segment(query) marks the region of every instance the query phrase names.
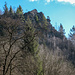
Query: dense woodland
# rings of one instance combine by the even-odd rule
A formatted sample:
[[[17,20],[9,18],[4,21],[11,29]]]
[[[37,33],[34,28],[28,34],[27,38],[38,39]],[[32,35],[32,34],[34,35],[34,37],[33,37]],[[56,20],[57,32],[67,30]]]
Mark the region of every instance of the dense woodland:
[[[4,12],[0,11],[0,75],[75,75],[75,45],[74,47],[75,41],[75,26],[74,26],[70,29],[69,38],[66,38],[65,33],[66,33],[64,28],[63,27],[63,26],[60,22],[60,25],[59,30],[57,30],[52,26],[51,21],[49,16],[46,18],[42,12],[39,12],[35,9],[31,11],[24,13],[22,8],[19,4],[19,6],[15,12],[12,8],[12,6],[11,5],[9,9],[7,6],[7,3],[5,3],[4,8]]]

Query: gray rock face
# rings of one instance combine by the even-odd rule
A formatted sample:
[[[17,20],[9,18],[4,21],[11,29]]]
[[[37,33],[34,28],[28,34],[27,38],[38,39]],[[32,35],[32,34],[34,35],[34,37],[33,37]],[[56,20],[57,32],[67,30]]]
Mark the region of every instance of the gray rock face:
[[[29,12],[33,14],[33,16],[38,13],[36,9],[33,10]]]

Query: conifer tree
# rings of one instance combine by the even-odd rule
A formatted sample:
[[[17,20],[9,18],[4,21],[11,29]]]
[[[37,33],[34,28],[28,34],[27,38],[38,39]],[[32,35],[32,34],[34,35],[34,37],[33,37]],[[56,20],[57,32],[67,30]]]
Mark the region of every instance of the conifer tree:
[[[23,14],[23,11],[21,6],[19,4],[19,8],[20,14]]]
[[[11,5],[10,8],[9,13],[10,15],[13,14],[13,10]]]
[[[34,28],[30,19],[29,16],[28,16],[26,21],[24,35],[25,33],[25,36],[23,40],[24,43],[22,45],[22,49],[25,53],[26,56],[26,52],[28,54],[29,53],[33,56],[33,60],[37,63],[35,64],[37,68],[36,69],[36,75],[42,75],[42,62],[40,61],[38,53],[39,53],[38,48],[38,43],[36,35],[37,35],[35,32],[35,28]],[[34,71],[35,71],[35,70],[34,69]]]
[[[35,21],[38,23],[39,22],[37,14],[35,17]]]
[[[30,19],[29,18],[28,16],[25,26],[25,28],[24,35],[25,33],[24,41],[24,45],[27,44],[29,45],[27,47],[23,46],[26,48],[25,51],[27,48],[28,52],[33,53],[35,52],[37,46],[36,43],[35,34],[36,36],[35,31],[34,27],[33,27]]]
[[[19,4],[19,8],[18,6],[16,13],[21,15],[22,13],[23,15],[23,11],[21,6]]]
[[[43,14],[42,19],[43,26],[46,30],[47,28],[47,20]]]
[[[19,14],[20,10],[19,12],[19,8],[18,7],[16,13]]]
[[[21,18],[23,21],[25,19],[23,15],[23,11],[21,6],[19,4],[19,6],[16,11],[16,16],[17,18]]]
[[[73,26],[70,30],[70,32],[69,37],[74,40],[75,38],[75,26],[73,24]]]
[[[5,1],[4,10],[4,15],[7,15],[8,14],[8,10],[7,3]]]
[[[63,29],[63,25],[60,23],[59,31],[61,36],[62,37],[63,37],[65,33],[65,29]]]

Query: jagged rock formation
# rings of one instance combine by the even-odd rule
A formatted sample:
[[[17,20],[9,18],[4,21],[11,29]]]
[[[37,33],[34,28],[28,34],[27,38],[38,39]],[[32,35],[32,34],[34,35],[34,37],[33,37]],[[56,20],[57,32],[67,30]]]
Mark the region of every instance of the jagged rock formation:
[[[54,32],[52,31],[57,32],[53,26],[52,28],[52,24],[50,22],[51,20],[47,18],[47,20],[45,17],[43,13],[42,12],[38,12],[35,8],[34,10],[30,11],[29,12],[24,14],[25,19],[26,21],[27,17],[29,17],[33,24],[33,25],[37,25],[41,27],[41,29],[45,27],[47,27],[47,32],[51,35],[50,33],[54,34],[52,33]]]
[[[36,9],[33,10],[29,12],[33,14],[33,16],[38,13]]]

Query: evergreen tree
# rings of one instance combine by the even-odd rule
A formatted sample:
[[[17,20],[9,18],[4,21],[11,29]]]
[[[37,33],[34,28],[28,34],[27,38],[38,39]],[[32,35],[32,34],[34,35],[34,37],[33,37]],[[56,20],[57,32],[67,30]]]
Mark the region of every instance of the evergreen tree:
[[[7,15],[8,14],[8,10],[7,3],[5,1],[4,10],[4,15]]]
[[[24,33],[25,35],[23,41],[25,43],[22,44],[22,48],[25,53],[25,55],[29,53],[33,56],[33,59],[36,63],[36,67],[37,67],[36,71],[36,75],[42,75],[42,62],[40,61],[38,53],[39,53],[38,48],[38,43],[36,35],[37,35],[35,32],[35,28],[34,28],[30,19],[28,15],[26,22],[25,23],[25,27],[24,31],[25,29]]]
[[[31,20],[30,22],[29,16],[27,20],[28,21],[26,21],[24,33],[25,34],[24,41],[24,45],[23,49],[24,47],[26,51],[32,53],[32,54],[36,52],[34,51],[38,50],[36,49],[37,47],[37,42],[35,37],[36,33],[35,35],[35,30],[33,26],[32,25]],[[26,43],[27,45],[25,48]]]
[[[19,8],[20,14],[23,14],[23,11],[21,6],[19,4]]]
[[[25,22],[27,23],[25,24],[32,25],[32,23],[28,15],[27,18]]]
[[[21,15],[22,13],[23,15],[23,11],[21,6],[19,4],[19,8],[18,6],[16,13]]]
[[[16,12],[18,15],[20,11],[18,7]]]
[[[9,14],[12,15],[13,14],[13,10],[11,5],[10,7]]]
[[[37,75],[43,75],[43,70],[42,61],[40,61],[39,57],[37,63],[38,64]]]
[[[47,29],[47,20],[43,14],[42,19],[42,23],[44,28]]]
[[[75,27],[74,24],[71,30],[70,28],[70,34],[69,35],[71,39],[74,39],[75,37]]]
[[[49,16],[47,16],[47,22],[51,23],[49,22],[51,21]]]
[[[24,20],[23,11],[21,6],[19,4],[19,6],[16,11],[16,17],[18,18],[22,18],[20,19]]]
[[[36,23],[38,23],[39,22],[38,17],[36,14],[35,19]]]
[[[60,23],[59,31],[61,36],[62,37],[63,37],[65,33],[65,29],[63,29],[63,25]]]

